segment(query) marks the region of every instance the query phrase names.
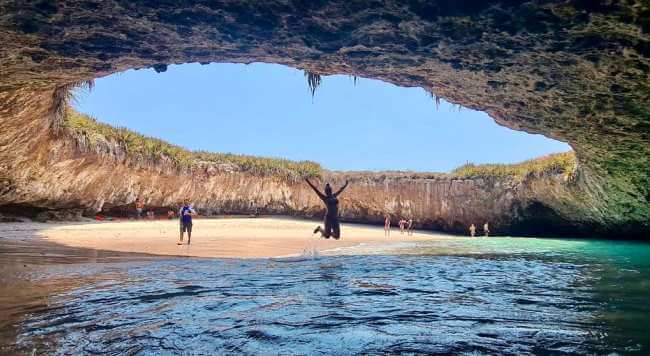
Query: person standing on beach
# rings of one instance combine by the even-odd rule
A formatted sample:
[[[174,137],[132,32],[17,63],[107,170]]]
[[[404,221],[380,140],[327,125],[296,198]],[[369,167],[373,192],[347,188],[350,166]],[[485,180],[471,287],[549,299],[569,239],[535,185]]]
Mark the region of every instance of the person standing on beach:
[[[142,214],[144,207],[145,206],[143,201],[138,197],[135,202],[136,216],[138,220],[142,217]]]
[[[403,234],[404,232],[406,221],[404,218],[401,218],[398,223],[398,225],[400,230],[400,234]]]
[[[413,232],[412,227],[413,229],[413,222],[412,218],[409,218],[407,222],[407,234],[410,236],[412,236]]]
[[[390,236],[390,232],[391,224],[390,216],[389,214],[385,214],[384,226],[385,236]]]
[[[490,233],[489,226],[488,222],[486,222],[483,227],[484,233],[484,235],[485,237],[489,237],[489,231]]]
[[[192,215],[197,215],[189,201],[189,199],[185,199],[183,204],[179,211],[180,223],[180,238],[177,244],[182,246],[183,242],[184,231],[187,231],[188,237],[188,246],[191,242],[192,226]]]
[[[472,223],[469,228],[470,234],[471,237],[475,237],[476,230],[476,226]]]
[[[333,193],[329,183],[325,184],[324,193],[321,193],[318,188],[311,183],[307,177],[305,180],[318,196],[326,205],[326,214],[324,218],[324,227],[317,226],[313,233],[320,232],[322,237],[327,238],[332,237],[338,240],[340,237],[340,224],[338,218],[338,201],[337,197],[345,190],[348,185],[347,179],[345,183],[337,192]]]

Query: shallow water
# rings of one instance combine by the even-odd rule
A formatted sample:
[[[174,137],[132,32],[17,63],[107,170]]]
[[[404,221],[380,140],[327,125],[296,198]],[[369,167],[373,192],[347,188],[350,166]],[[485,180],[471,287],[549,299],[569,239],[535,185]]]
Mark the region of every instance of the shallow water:
[[[650,353],[650,244],[586,240],[502,238],[479,239],[453,238],[434,242],[339,249],[317,259],[300,261],[197,259],[184,258],[121,262],[30,265],[5,264],[1,283],[0,353],[70,354],[104,352],[120,354],[210,354],[214,353],[289,354],[500,353],[504,354],[549,353]]]

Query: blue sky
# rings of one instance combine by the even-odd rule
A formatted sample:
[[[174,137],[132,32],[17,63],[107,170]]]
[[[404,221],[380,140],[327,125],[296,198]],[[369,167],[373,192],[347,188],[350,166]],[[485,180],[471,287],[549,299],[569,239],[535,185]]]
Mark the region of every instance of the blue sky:
[[[76,108],[104,122],[125,127],[194,150],[204,150],[317,161],[327,169],[346,170],[406,170],[446,172],[468,161],[476,163],[516,162],[550,153],[567,151],[571,148],[564,143],[498,126],[487,114],[466,109],[459,111],[443,100],[438,111],[430,95],[420,88],[403,88],[379,81],[359,78],[355,84],[349,76],[327,76],[312,98],[302,71],[278,65],[258,63],[249,65],[235,64],[187,64],[170,66],[165,73],[157,73],[150,69],[129,71],[98,79],[92,93],[79,93]]]

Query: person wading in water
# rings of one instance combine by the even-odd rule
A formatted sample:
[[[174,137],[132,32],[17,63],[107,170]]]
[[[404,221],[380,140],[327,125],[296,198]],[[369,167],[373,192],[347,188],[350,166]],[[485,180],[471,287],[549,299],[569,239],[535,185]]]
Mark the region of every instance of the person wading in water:
[[[338,240],[340,237],[340,226],[338,218],[338,204],[339,202],[337,198],[344,190],[348,184],[347,179],[345,183],[336,193],[332,193],[332,189],[329,183],[326,184],[324,190],[324,194],[320,192],[318,188],[311,183],[307,177],[305,180],[308,184],[325,204],[326,206],[326,214],[324,220],[324,227],[318,226],[314,231],[314,233],[320,232],[322,237],[328,238],[331,236]]]

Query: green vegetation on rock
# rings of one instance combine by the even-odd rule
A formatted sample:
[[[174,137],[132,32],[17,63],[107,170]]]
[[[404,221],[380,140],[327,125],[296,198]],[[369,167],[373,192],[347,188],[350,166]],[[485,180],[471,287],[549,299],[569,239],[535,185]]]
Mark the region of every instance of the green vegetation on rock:
[[[298,162],[284,159],[249,156],[229,153],[218,153],[202,151],[191,151],[156,138],[146,136],[122,127],[115,127],[100,122],[88,115],[69,109],[67,119],[63,125],[72,136],[83,140],[91,147],[113,143],[119,146],[130,156],[158,162],[167,161],[182,169],[191,169],[205,164],[224,165],[232,167],[237,171],[245,172],[257,175],[276,176],[288,179],[299,179],[303,177],[316,177],[321,176],[323,169],[318,163],[307,161]],[[553,154],[514,164],[478,164],[469,163],[454,169],[449,176],[453,178],[513,178],[521,180],[531,176],[541,176],[547,174],[563,174],[568,178],[572,178],[577,168],[574,152]],[[413,177],[428,178],[442,178],[444,174],[413,173]]]
[[[577,167],[575,154],[571,152],[552,154],[514,164],[482,164],[478,165],[471,163],[466,164],[455,169],[451,173],[453,176],[461,178],[486,178],[495,177],[499,178],[512,177],[519,180],[522,180],[530,176],[541,176],[547,174],[563,174],[568,178],[573,177]]]
[[[189,169],[206,164],[224,164],[236,168],[236,170],[257,175],[276,176],[287,179],[298,179],[304,177],[315,177],[321,175],[322,169],[319,164],[309,161],[293,161],[285,159],[260,157],[225,153],[216,153],[201,151],[191,151],[156,138],[146,136],[122,127],[115,127],[100,122],[88,115],[68,109],[67,119],[62,125],[73,137],[82,138],[92,147],[109,143],[118,144],[128,155],[154,161],[169,161],[181,169]]]

